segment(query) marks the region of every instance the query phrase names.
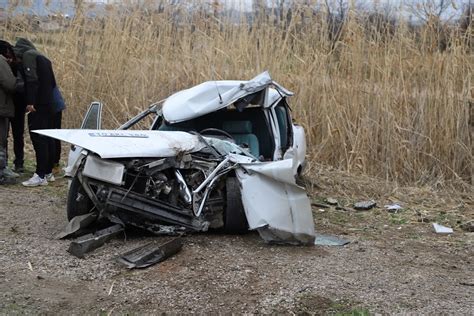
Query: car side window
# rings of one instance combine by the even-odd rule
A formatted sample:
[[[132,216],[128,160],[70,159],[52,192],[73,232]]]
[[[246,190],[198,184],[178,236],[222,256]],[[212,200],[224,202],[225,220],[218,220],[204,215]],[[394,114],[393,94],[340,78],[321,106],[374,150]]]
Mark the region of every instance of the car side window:
[[[82,123],[81,128],[82,129],[101,129],[101,121],[102,103],[98,102],[93,102],[89,107],[88,111],[87,111]]]
[[[292,139],[291,140],[292,134],[292,128],[290,118],[288,113],[288,109],[285,102],[280,102],[275,108],[275,112],[277,119],[278,126],[280,131],[280,147],[284,153],[291,145]]]

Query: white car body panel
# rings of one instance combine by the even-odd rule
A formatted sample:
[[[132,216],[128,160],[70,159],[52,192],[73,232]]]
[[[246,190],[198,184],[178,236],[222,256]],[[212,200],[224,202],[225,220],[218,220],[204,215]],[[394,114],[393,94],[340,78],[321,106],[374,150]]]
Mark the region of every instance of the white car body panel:
[[[274,103],[277,97],[286,96],[291,96],[293,93],[285,89],[273,81],[267,71],[263,73],[248,81],[209,81],[185,90],[180,91],[170,96],[163,104],[162,110],[164,119],[171,124],[193,119],[226,107],[241,98],[253,93],[261,91],[272,85],[279,90],[272,93]]]
[[[296,125],[292,125],[293,131],[293,147],[288,149],[285,153],[283,159],[293,159],[296,168],[300,167],[304,169],[305,163],[306,148],[305,133],[303,127]],[[295,169],[295,174],[299,170]]]
[[[112,161],[111,160],[101,159],[94,155],[88,155],[85,162],[83,172],[82,170],[83,175],[93,179],[99,180],[113,184],[120,185],[122,184],[123,176],[125,172],[125,167],[123,164]]]
[[[123,130],[95,130],[54,129],[50,130],[37,130],[36,133],[47,136],[79,146],[89,151],[96,153],[102,158],[128,158],[139,157],[143,158],[152,157],[173,157],[183,152],[187,153],[199,151],[206,146],[198,140],[200,139],[196,136],[185,132],[154,131],[146,130],[137,131]]]
[[[292,158],[275,162],[261,163],[253,163],[245,162],[246,158],[240,160],[240,168],[236,170],[237,177],[241,185],[242,201],[250,229],[256,229],[265,241],[278,243],[313,244],[315,237],[314,223],[312,214],[310,201],[304,189],[296,185],[293,171],[294,167]],[[234,155],[233,160],[238,161]]]
[[[70,177],[74,177],[83,160],[87,155],[87,151],[79,147],[74,148],[69,151],[68,159],[68,163],[66,167],[64,168],[65,174],[65,176]]]

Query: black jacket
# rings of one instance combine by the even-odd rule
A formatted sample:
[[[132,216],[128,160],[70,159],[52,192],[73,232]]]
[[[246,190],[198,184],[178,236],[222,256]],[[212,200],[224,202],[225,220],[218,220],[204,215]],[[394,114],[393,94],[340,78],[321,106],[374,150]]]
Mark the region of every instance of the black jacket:
[[[23,38],[19,38],[14,48],[15,55],[22,60],[22,64],[25,77],[25,94],[26,104],[30,104],[35,106],[36,111],[43,112],[53,112],[53,89],[56,85],[56,83],[51,63],[48,58],[47,58],[37,51],[33,44],[28,40]]]
[[[44,111],[53,112],[53,90],[56,86],[56,82],[52,68],[51,62],[45,56],[39,55],[36,57],[37,67],[37,72],[38,78],[37,89],[36,89],[27,83],[26,90],[26,100],[27,104],[34,104],[37,111]]]

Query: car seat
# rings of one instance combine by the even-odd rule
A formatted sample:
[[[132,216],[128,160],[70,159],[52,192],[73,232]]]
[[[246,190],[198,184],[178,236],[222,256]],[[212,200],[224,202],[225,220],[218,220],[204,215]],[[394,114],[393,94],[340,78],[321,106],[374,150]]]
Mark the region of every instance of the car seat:
[[[258,139],[255,134],[252,133],[252,123],[249,121],[227,121],[223,122],[222,129],[230,134],[238,145],[247,145],[251,154],[258,158],[260,154],[259,143]]]

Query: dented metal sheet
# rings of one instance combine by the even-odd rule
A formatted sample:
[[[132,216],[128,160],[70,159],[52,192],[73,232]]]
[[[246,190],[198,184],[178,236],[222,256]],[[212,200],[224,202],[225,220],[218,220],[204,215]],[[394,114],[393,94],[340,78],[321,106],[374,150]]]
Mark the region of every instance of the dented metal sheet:
[[[251,173],[247,171],[251,169],[248,164],[242,169],[237,170],[238,179],[242,187],[242,200],[250,230],[255,228],[266,242],[313,245],[315,237],[314,222],[311,210],[310,201],[304,189],[297,186],[294,181],[285,176],[288,172],[284,167],[291,168],[287,163],[280,164],[275,162],[269,164],[264,168],[253,168]]]
[[[249,81],[233,81],[229,80],[213,81],[209,81],[185,90],[180,91],[170,96],[164,103],[162,108],[165,119],[171,123],[176,123],[192,119],[218,110],[227,106],[241,98],[246,96],[263,90],[272,84],[279,91],[272,94],[275,98],[279,97],[292,95],[293,93],[287,90],[273,81],[268,72],[264,72]]]
[[[185,132],[155,131],[143,130],[139,131],[117,130],[103,130],[99,131],[95,130],[51,129],[53,130],[36,130],[35,133],[55,138],[81,147],[97,154],[102,158],[154,157],[172,157],[182,153],[187,153],[199,151],[206,146],[201,142],[197,136]]]

